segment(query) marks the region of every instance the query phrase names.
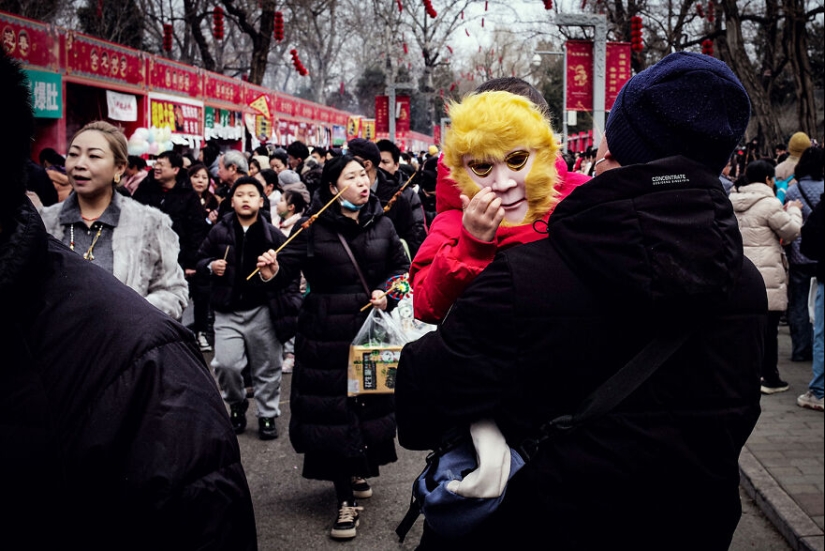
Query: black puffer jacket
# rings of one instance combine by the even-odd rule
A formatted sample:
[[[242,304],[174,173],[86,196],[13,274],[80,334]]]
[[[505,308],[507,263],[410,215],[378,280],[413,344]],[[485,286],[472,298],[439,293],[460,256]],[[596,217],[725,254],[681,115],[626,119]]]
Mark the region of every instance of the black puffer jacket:
[[[325,210],[313,225],[299,234],[278,256],[280,267],[278,279],[296,277],[302,269],[309,288],[299,315],[295,351],[296,364],[292,378],[290,437],[295,451],[324,454],[337,460],[352,460],[364,455],[364,446],[376,447],[391,446],[395,434],[394,401],[391,395],[347,399],[347,365],[350,344],[370,312],[359,310],[370,300],[352,263],[338,237],[338,232],[346,239],[371,290],[385,289],[388,278],[408,272],[409,262],[391,222],[384,214],[378,199],[371,195],[369,203],[361,210],[358,221],[342,216],[336,205]],[[310,478],[325,478],[324,473],[305,469],[303,474]],[[318,212],[322,205],[317,193],[311,212]],[[393,447],[391,457],[384,457],[383,462],[395,459]]]
[[[257,276],[246,279],[256,268],[257,258],[266,250],[278,248],[286,239],[282,232],[270,224],[262,217],[244,233],[233,211],[222,217],[210,231],[198,252],[198,274],[211,280],[211,304],[216,311],[223,312],[252,309],[264,305],[268,305],[277,337],[283,344],[295,335],[297,324],[297,316],[302,300],[297,277],[280,288],[265,283]],[[213,261],[226,258],[227,268],[223,276],[213,275],[207,268]]]
[[[424,215],[419,198],[409,185],[397,198],[395,194],[406,180],[400,183],[399,179],[390,175],[382,169],[377,168],[377,185],[374,193],[379,199],[383,207],[387,206],[389,202],[393,201],[392,205],[386,213],[387,217],[392,221],[398,236],[406,242],[410,252],[410,257],[414,258],[426,236],[426,231]]]
[[[0,469],[5,475],[3,494],[8,503],[3,516],[4,537],[29,549],[227,549],[256,549],[253,509],[236,438],[214,380],[190,332],[121,283],[47,235],[37,211],[26,200],[12,225],[5,224],[0,233],[0,347],[3,351],[0,391]]]
[[[169,215],[172,221],[172,228],[178,236],[180,243],[179,264],[185,269],[195,269],[198,250],[210,227],[205,219],[199,198],[181,169],[175,188],[164,191],[161,185],[154,177],[154,173],[150,173],[141,183],[131,198],[141,203],[154,207]]]
[[[738,456],[759,415],[760,385],[759,376],[767,300],[761,275],[744,256],[736,219],[717,175],[682,157],[612,170],[581,186],[559,204],[549,222],[549,238],[504,251],[464,292],[437,332],[404,347],[397,376],[396,400],[400,444],[413,448],[432,447],[443,429],[486,417],[494,418],[512,447],[537,434],[537,427],[556,416],[573,413],[584,399],[662,331],[693,330],[687,343],[613,413],[574,432],[554,437],[510,483],[501,509],[478,532],[459,542],[442,542],[427,528],[421,549],[460,548],[531,548],[530,542],[545,541],[554,549],[661,549],[710,550],[726,550],[740,516]]]

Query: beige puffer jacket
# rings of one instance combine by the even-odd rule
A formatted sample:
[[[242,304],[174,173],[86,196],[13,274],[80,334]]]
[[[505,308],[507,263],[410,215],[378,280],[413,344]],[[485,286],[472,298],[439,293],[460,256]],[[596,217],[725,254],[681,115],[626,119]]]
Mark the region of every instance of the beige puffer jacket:
[[[786,211],[767,184],[753,183],[731,190],[730,196],[742,235],[745,254],[758,268],[765,282],[770,311],[784,311],[787,307],[787,273],[782,244],[790,243],[799,235],[802,223],[801,210],[795,206],[788,206]]]

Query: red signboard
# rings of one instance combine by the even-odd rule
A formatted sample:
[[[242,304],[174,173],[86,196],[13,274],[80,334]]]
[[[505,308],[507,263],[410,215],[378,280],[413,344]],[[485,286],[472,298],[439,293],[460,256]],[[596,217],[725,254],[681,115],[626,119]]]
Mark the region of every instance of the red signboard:
[[[81,76],[89,78],[141,87],[144,85],[144,60],[141,52],[69,31],[66,38],[67,62],[66,71],[67,75]]]
[[[201,74],[196,68],[156,57],[151,57],[149,64],[149,90],[162,91],[186,95],[194,98],[202,96],[202,89]]]
[[[287,96],[279,96],[280,101],[278,101],[275,107],[277,113],[282,114],[289,116],[295,115],[297,102],[294,98]]]
[[[398,105],[396,124],[396,133],[408,132],[410,129],[410,96],[397,96],[396,101]]]
[[[382,96],[375,96],[375,125],[376,133],[385,133],[389,132],[389,109],[388,96]]]
[[[17,59],[25,64],[57,70],[59,66],[59,42],[55,33],[49,26],[35,22],[5,14],[0,14],[0,25],[3,29],[3,48],[9,56]]]
[[[242,82],[236,79],[209,72],[204,72],[204,97],[205,101],[213,100],[224,103],[235,105],[241,104],[243,99],[242,94]]]
[[[150,99],[151,119],[151,125],[158,128],[168,127],[174,133],[197,135],[203,135],[203,129],[202,125],[203,117],[203,109],[199,106],[152,98]]]
[[[567,55],[566,80],[566,110],[579,111],[593,111],[593,41],[569,40],[566,44]]]
[[[631,46],[629,42],[608,42],[606,49],[606,79],[605,102],[605,110],[611,110],[615,102],[616,97],[623,86],[630,78],[631,74]]]

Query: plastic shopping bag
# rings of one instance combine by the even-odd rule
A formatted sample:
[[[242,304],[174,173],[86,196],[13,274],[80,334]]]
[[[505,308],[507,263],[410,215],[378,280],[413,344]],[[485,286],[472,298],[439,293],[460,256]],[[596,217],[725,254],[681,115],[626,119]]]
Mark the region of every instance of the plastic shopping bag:
[[[394,392],[396,371],[402,348],[406,341],[398,322],[392,315],[378,309],[373,308],[359,331],[351,343],[348,368],[348,397],[367,394],[390,394]]]

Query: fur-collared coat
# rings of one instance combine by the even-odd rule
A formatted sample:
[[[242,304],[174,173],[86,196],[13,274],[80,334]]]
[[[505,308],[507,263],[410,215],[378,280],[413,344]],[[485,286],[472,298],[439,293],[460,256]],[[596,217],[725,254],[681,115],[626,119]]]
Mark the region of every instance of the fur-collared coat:
[[[139,203],[115,192],[112,199],[122,212],[112,237],[113,261],[113,276],[137,292],[157,308],[176,319],[180,318],[188,302],[188,285],[178,261],[179,245],[178,236],[173,232],[170,217],[159,210]],[[63,202],[42,209],[40,213],[47,231],[57,239],[63,241],[64,227],[59,223]]]

